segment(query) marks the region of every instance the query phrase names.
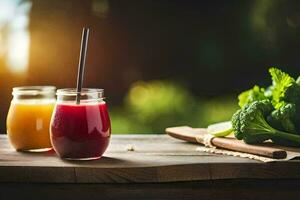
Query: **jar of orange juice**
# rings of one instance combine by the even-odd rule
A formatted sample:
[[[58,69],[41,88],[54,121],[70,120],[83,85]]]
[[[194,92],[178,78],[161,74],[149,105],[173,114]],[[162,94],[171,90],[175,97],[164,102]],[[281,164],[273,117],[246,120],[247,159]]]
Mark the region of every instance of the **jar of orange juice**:
[[[9,140],[11,144],[16,150],[21,151],[36,151],[38,152],[50,150],[52,148],[51,145],[49,131],[49,126],[52,113],[56,101],[55,94],[56,88],[53,86],[25,86],[23,87],[17,87],[13,88],[13,99],[12,99],[7,118],[7,132]]]

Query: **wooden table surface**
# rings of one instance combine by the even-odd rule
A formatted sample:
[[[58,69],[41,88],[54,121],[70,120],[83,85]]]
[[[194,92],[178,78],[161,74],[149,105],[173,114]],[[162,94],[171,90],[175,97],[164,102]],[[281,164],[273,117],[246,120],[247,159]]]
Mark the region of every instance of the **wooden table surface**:
[[[300,176],[300,160],[294,160],[286,162],[263,163],[258,161],[242,158],[205,153],[196,151],[197,145],[184,142],[174,139],[166,135],[114,135],[112,136],[110,145],[103,158],[93,161],[69,161],[63,160],[57,157],[54,152],[38,153],[25,153],[17,152],[10,147],[6,135],[0,135],[0,189],[8,191],[17,184],[25,184],[28,190],[43,185],[48,184],[48,188],[54,187],[53,184],[58,184],[72,185],[76,187],[83,184],[81,188],[88,187],[87,183],[101,186],[101,188],[109,187],[106,184],[114,184],[110,188],[118,187],[118,190],[128,183],[125,187],[130,187],[134,184],[144,187],[148,184],[151,189],[157,187],[162,188],[169,184],[171,188],[175,187],[185,187],[190,189],[198,184],[217,184],[224,181],[231,184],[236,183],[236,187],[255,181],[258,185],[268,183],[269,181],[270,186],[274,184],[274,179],[277,183],[282,180],[283,185],[279,186],[284,190],[284,184],[288,188],[293,188],[292,183],[299,184]],[[166,197],[170,197],[166,189]],[[128,151],[131,147],[135,151]],[[269,191],[274,193],[274,189],[270,189]],[[294,193],[299,195],[298,189]],[[124,190],[125,193],[131,190]],[[145,185],[138,185],[141,183]]]

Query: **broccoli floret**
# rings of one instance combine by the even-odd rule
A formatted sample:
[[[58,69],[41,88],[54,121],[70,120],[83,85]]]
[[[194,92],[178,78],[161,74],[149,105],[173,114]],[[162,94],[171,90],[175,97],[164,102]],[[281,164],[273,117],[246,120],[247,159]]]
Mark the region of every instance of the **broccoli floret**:
[[[272,103],[268,100],[264,100],[260,101],[256,101],[244,107],[235,113],[232,118],[232,124],[235,135],[237,139],[243,139],[245,143],[253,144],[257,144],[262,143],[267,140],[271,139],[275,142],[281,142],[289,141],[300,146],[300,135],[296,135],[291,133],[281,131],[276,129],[272,127],[267,123],[266,118],[274,109]]]
[[[267,121],[268,121],[270,125],[277,129],[284,131],[290,132],[292,133],[296,133],[295,122],[294,123],[296,112],[296,108],[295,104],[287,103],[289,104],[286,104],[277,110],[275,110],[267,117]]]
[[[286,103],[287,102],[291,103],[295,105],[295,113],[293,117],[292,118],[293,121],[295,126],[295,130],[296,132],[300,132],[300,97],[300,86],[296,81],[294,84],[287,89],[285,95],[283,99]],[[298,81],[299,77],[297,80]]]
[[[286,73],[276,68],[272,68],[269,70],[272,77],[273,85],[271,86],[272,94],[272,102],[277,111],[273,113],[275,120],[269,119],[271,124],[275,127],[281,130],[295,133],[300,131],[300,111],[299,113],[300,105],[300,76],[296,80]],[[283,115],[285,119],[279,125],[276,119],[281,119]],[[291,107],[287,106],[289,104],[295,104]],[[280,116],[280,112],[284,112],[282,116]],[[287,112],[289,109],[293,114]],[[287,118],[285,112],[289,115]],[[291,120],[286,120],[288,117]],[[287,110],[286,112],[282,110]]]
[[[291,86],[287,88],[283,98],[281,99],[285,102],[288,102],[293,103],[298,106],[300,107],[300,85],[298,83],[294,82]]]
[[[234,113],[231,120],[232,126],[232,127],[236,128],[234,130],[235,137],[240,140],[243,139],[243,135],[244,135],[240,129],[241,127],[240,120],[241,122],[240,118],[240,114],[241,116],[242,109],[239,109],[238,111]],[[246,107],[244,107],[245,110],[247,106],[248,106],[247,104]]]

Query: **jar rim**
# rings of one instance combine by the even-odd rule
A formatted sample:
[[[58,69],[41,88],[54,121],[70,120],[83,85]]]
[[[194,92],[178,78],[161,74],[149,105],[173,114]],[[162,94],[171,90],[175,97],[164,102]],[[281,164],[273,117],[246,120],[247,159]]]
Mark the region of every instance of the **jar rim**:
[[[42,94],[55,93],[56,87],[54,86],[48,85],[46,86],[23,86],[13,87],[13,91],[12,94],[15,95],[37,95]]]
[[[76,88],[64,88],[62,89],[58,89],[56,93],[58,95],[75,96],[78,94],[83,95],[89,95],[96,94],[100,95],[97,97],[103,98],[104,96],[104,89],[94,88],[82,88],[81,92],[77,92]]]

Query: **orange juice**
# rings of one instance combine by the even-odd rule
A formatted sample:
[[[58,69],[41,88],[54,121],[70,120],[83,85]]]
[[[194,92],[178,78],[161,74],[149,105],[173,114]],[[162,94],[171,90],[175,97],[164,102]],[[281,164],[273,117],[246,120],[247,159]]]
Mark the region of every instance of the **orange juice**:
[[[34,90],[35,91],[27,89],[25,93],[24,91],[15,92],[15,87],[13,93],[14,97],[11,103],[7,118],[7,132],[9,140],[11,144],[16,150],[25,151],[43,151],[51,149],[51,146],[49,130],[50,121],[52,113],[55,103],[55,90],[51,87],[51,91],[36,92],[36,86]],[[24,90],[24,87],[21,88]]]

